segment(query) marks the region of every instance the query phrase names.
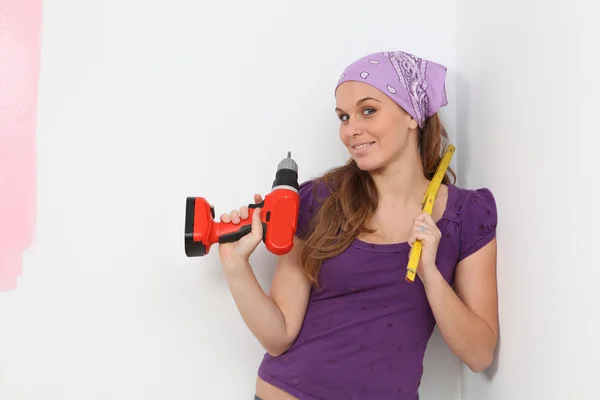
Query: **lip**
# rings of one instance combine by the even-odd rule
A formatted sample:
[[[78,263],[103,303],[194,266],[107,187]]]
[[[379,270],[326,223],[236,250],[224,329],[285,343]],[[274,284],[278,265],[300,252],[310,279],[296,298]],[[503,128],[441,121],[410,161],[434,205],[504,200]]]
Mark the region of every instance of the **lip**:
[[[356,148],[359,146],[366,144],[371,145],[375,143],[374,141],[364,141],[366,142],[355,143],[351,145],[352,149],[358,151],[363,150],[369,147],[370,146],[366,146],[362,148]]]

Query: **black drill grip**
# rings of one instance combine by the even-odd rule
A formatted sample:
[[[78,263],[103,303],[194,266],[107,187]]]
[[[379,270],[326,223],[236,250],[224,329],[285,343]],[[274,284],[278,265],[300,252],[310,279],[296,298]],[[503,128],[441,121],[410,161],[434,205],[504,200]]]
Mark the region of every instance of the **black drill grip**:
[[[251,233],[252,227],[251,222],[241,226],[240,229],[234,232],[226,234],[219,236],[218,243],[224,243],[235,242],[239,240],[244,236]],[[249,209],[258,208],[262,208],[264,205],[264,199],[261,203],[249,204],[248,207]],[[266,239],[267,223],[263,222],[262,224],[263,228],[263,243]],[[268,221],[270,216],[268,211],[266,220]]]
[[[242,225],[240,229],[234,232],[219,236],[218,241],[220,243],[224,243],[235,242],[239,240],[244,236],[251,233],[252,227],[251,223],[246,225]],[[262,239],[264,242],[266,238],[267,224],[263,222],[262,224],[263,228],[263,235]]]

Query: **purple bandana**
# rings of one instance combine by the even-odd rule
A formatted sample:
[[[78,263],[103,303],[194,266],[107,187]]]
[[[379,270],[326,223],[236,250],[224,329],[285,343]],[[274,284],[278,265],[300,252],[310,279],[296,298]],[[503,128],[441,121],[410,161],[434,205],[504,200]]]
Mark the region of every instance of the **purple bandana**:
[[[442,65],[423,59],[402,51],[394,52],[380,52],[371,54],[357,60],[346,68],[340,78],[337,86],[346,81],[359,81],[367,83],[385,93],[416,120],[422,129],[427,118],[435,114],[441,106],[448,105],[445,88],[445,81],[447,68]]]

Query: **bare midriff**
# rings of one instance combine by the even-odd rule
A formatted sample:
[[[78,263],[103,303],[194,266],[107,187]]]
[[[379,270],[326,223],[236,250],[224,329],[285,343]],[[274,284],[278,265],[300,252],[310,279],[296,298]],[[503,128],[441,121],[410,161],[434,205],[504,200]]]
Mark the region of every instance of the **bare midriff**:
[[[259,377],[257,377],[256,386],[256,395],[262,399],[260,400],[299,400],[299,399],[289,394],[267,382],[266,382]]]

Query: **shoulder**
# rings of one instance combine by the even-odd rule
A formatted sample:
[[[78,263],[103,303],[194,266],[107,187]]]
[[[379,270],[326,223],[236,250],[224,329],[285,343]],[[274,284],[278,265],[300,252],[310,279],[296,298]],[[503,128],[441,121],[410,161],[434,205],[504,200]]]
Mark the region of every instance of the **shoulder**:
[[[321,177],[306,180],[299,185],[299,196],[300,202],[299,209],[297,235],[298,237],[303,238],[307,237],[314,219],[325,200],[331,195],[332,191],[331,184],[325,182]]]
[[[471,189],[455,187],[456,193],[456,198],[454,204],[456,210],[459,215],[462,215],[469,212],[482,213],[489,215],[497,212],[496,200],[492,191],[486,187]]]
[[[299,185],[299,194],[301,202],[303,202],[307,205],[317,206],[325,201],[326,198],[332,194],[331,184],[327,183],[320,177],[306,180]]]
[[[473,189],[460,188],[456,187],[456,197],[454,203],[454,207],[460,226],[460,252],[459,261],[472,254],[489,242],[496,236],[496,231],[498,220],[498,212],[496,199],[493,193],[489,188],[485,187]]]

